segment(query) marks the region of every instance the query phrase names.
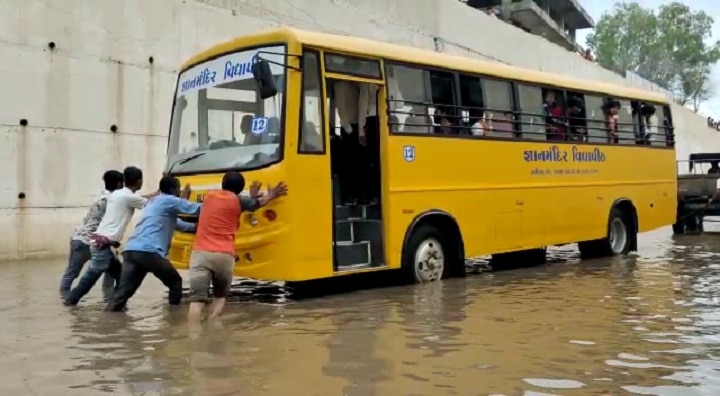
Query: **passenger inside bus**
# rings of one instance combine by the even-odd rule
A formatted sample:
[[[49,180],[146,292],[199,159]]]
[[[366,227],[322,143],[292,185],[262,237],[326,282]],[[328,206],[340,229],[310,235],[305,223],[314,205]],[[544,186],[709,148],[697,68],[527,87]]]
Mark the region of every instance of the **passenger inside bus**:
[[[579,96],[571,96],[568,100],[568,122],[569,140],[585,142],[587,138],[587,117],[584,102]]]
[[[618,121],[619,113],[621,106],[620,102],[615,99],[610,99],[605,102],[603,111],[605,115],[606,121],[606,127],[608,131],[608,142],[612,144],[619,144],[618,125]]]
[[[458,128],[454,121],[456,117],[452,114],[452,110],[448,107],[442,106],[438,106],[435,110],[433,117],[433,120],[436,125],[434,129],[434,133],[444,135],[459,134]]]
[[[468,112],[469,116],[469,120],[468,124],[470,125],[469,130],[469,134],[473,136],[486,136],[489,128],[485,115],[484,111],[479,109],[472,109]]]
[[[565,131],[564,110],[562,104],[559,103],[555,91],[550,89],[544,89],[544,100],[543,107],[545,114],[546,131],[547,141],[565,141]]]
[[[651,130],[652,126],[651,119],[655,114],[656,110],[655,106],[649,103],[641,102],[639,106],[639,130],[636,143],[639,144],[649,144],[652,139],[652,135]]]

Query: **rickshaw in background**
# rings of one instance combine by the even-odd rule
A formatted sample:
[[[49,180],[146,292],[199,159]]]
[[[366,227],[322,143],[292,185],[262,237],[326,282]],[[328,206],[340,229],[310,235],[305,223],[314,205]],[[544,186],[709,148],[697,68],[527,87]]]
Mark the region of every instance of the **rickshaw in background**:
[[[708,204],[709,199],[715,193],[720,175],[720,153],[697,153],[689,155],[688,160],[678,160],[678,205],[676,221],[673,225],[673,231],[676,235],[691,232],[704,232],[703,224],[706,216],[720,216],[720,202]]]

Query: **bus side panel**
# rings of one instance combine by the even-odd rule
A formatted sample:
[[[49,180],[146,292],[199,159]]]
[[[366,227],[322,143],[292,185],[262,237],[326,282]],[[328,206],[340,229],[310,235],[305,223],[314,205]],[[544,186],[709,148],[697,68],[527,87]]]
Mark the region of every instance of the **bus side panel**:
[[[674,222],[676,200],[675,155],[673,150],[630,146],[601,146],[561,144],[422,136],[393,135],[388,138],[387,165],[389,225],[388,250],[391,264],[398,265],[406,230],[416,216],[427,210],[438,209],[450,213],[460,225],[467,257],[602,238],[606,235],[609,210],[617,199],[626,198],[632,200],[638,214],[640,231],[651,230]]]

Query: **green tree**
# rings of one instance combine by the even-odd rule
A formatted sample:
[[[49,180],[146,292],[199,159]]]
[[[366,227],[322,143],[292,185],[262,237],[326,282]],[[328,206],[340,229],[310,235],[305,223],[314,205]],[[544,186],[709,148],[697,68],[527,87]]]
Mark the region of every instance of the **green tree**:
[[[694,11],[682,3],[674,2],[662,6],[657,10],[644,8],[635,2],[623,1],[616,4],[611,12],[603,14],[596,26],[595,32],[588,36],[587,44],[594,51],[597,62],[607,68],[618,72],[631,71],[673,92],[681,105],[692,105],[696,112],[701,103],[711,96],[709,81],[711,66],[720,59],[720,41],[710,43],[713,18],[703,11]]]

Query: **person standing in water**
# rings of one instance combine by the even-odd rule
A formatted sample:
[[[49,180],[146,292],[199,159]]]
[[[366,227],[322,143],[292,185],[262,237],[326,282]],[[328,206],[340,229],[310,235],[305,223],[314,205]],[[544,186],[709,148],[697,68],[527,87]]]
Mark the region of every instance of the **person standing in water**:
[[[240,224],[240,217],[243,210],[243,197],[238,197],[245,187],[245,178],[238,172],[232,171],[225,174],[222,181],[222,189],[209,192],[205,197],[197,228],[195,242],[189,263],[190,295],[189,321],[200,322],[203,308],[211,301],[208,296],[211,283],[214,297],[209,309],[208,319],[212,319],[220,315],[224,307],[232,282],[236,257],[235,235]],[[269,188],[266,194],[261,196],[259,192],[260,185],[254,182],[251,187],[250,198],[255,200],[252,210],[259,208],[279,197],[287,194],[287,186],[281,181],[277,186]]]

